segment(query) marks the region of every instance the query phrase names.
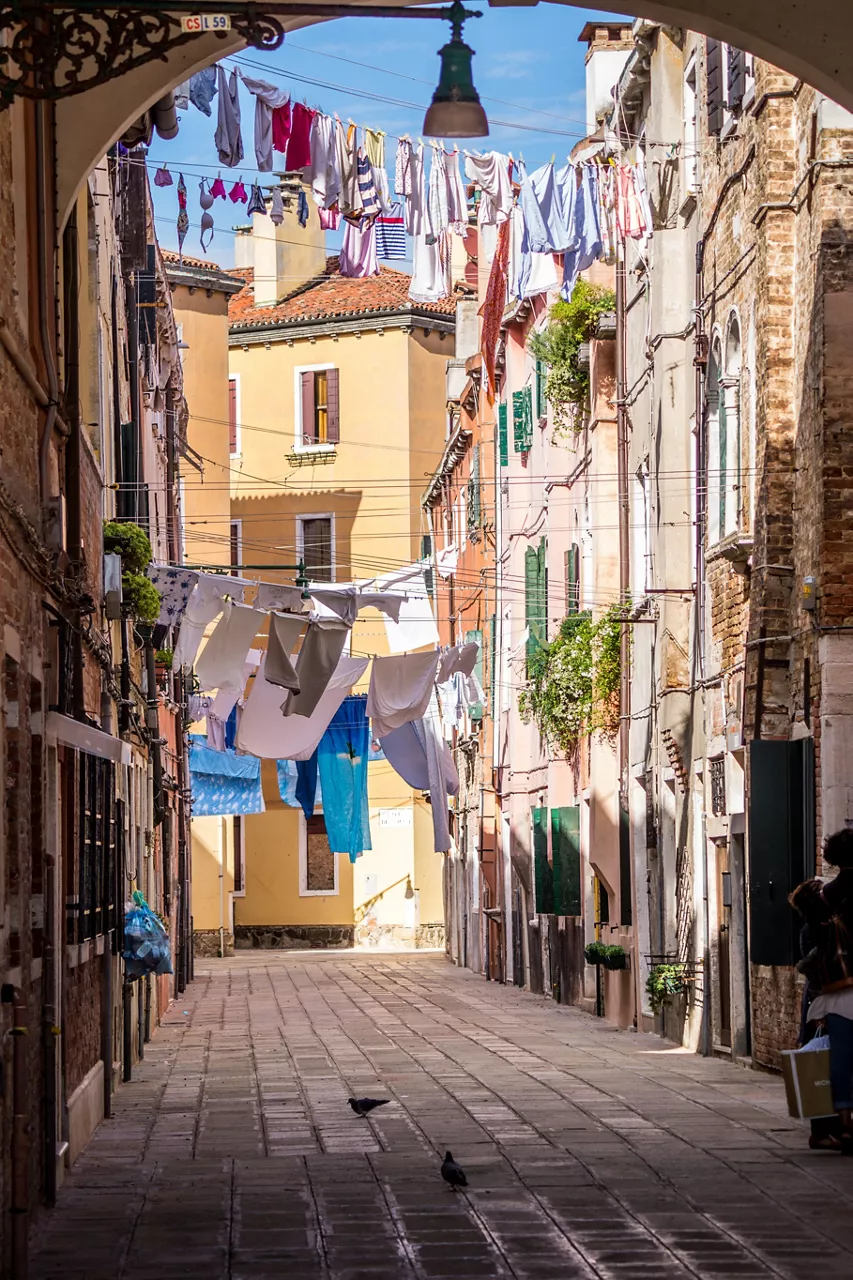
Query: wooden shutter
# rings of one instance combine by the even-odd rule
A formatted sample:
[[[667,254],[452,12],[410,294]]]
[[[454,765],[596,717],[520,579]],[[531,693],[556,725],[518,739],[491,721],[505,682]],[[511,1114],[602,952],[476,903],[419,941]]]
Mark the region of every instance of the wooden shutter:
[[[578,916],[582,915],[581,892],[579,806],[569,806],[551,810],[554,899],[554,911],[556,915],[569,916]]]
[[[229,379],[229,450],[232,455],[237,453],[237,384],[236,379]]]
[[[628,811],[620,805],[619,816],[619,828],[620,882],[619,888],[620,906],[620,923],[624,926],[630,926],[633,922],[633,906],[631,860],[630,821]]]
[[[326,371],[327,391],[327,439],[329,443],[338,443],[340,439],[339,377],[339,369],[330,369]]]
[[[548,810],[544,807],[532,807],[531,814],[533,836],[535,907],[538,913],[550,914],[554,913],[554,894],[553,869],[547,858],[547,820]]]
[[[722,78],[722,47],[720,42],[706,37],[706,82],[708,131],[712,134],[719,134],[723,126],[724,110],[724,98]]]
[[[468,503],[467,520],[469,530],[474,531],[479,529],[481,518],[480,450],[480,445],[475,445],[472,450],[471,465],[468,486]]]
[[[746,54],[741,50],[728,47],[727,102],[730,110],[739,107],[743,99],[746,87]]]
[[[572,543],[571,547],[564,553],[565,563],[566,612],[568,617],[579,613],[580,592],[580,550],[577,543]]]
[[[316,443],[317,437],[316,433],[314,373],[311,371],[301,373],[302,444],[308,445]]]
[[[749,942],[751,962],[757,965],[792,966],[799,957],[798,937],[799,921],[788,903],[788,895],[804,879],[813,874],[815,842],[814,811],[814,744],[811,738],[795,741],[754,741],[749,744]]]
[[[508,464],[508,411],[506,402],[498,406],[497,416],[498,434],[498,443],[499,465],[505,468]]]
[[[546,392],[547,378],[547,365],[543,360],[537,359],[536,364],[536,415],[537,419],[541,419],[546,416],[547,410]]]
[[[532,389],[528,386],[519,391],[513,392],[513,427],[515,452],[526,452],[530,450],[532,443]]]
[[[536,651],[538,647],[536,636],[535,616],[538,588],[539,564],[538,554],[535,548],[528,547],[525,552],[525,621],[528,634],[526,648],[528,660]]]

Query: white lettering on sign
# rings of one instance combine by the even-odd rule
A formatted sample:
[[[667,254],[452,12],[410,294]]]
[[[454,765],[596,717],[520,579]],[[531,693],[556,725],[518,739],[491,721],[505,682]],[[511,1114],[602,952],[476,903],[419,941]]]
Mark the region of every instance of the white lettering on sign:
[[[219,14],[196,14],[183,16],[181,20],[181,28],[182,32],[199,33],[214,31],[225,31],[231,29],[231,19],[229,15]]]
[[[412,825],[412,810],[408,808],[399,809],[381,810],[379,815],[380,823],[380,827],[393,827],[398,828]]]

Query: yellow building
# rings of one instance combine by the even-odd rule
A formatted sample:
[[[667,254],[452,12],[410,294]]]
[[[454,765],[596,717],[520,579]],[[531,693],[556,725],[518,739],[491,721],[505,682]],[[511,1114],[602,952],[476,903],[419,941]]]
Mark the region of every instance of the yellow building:
[[[221,270],[216,264],[164,251],[181,349],[185,394],[189,412],[181,464],[183,556],[187,565],[228,566],[231,562],[230,529],[230,472],[228,340],[228,300],[242,287],[243,281]],[[234,837],[235,818],[201,817],[192,820],[192,909],[196,948],[216,954],[227,939],[231,940],[231,896],[235,888]]]
[[[230,513],[211,504],[205,515],[204,537],[230,547],[245,576],[293,582],[296,562],[303,561],[311,581],[369,579],[411,563],[424,553],[419,493],[445,447],[445,369],[454,354],[455,302],[420,305],[409,301],[409,275],[389,269],[366,279],[342,279],[336,257],[328,258],[313,202],[307,227],[299,227],[293,199],[281,228],[260,215],[239,234],[236,258],[246,285],[230,302]],[[434,945],[443,940],[442,855],[434,853],[430,805],[381,760],[369,763],[371,849],[355,862],[329,852],[320,811],[310,822],[280,799],[275,761],[263,762],[262,779],[266,812],[233,821],[238,879],[212,877],[220,858],[230,861],[231,820],[207,819],[194,836],[195,930],[233,929],[236,946],[308,946],[366,944]],[[372,610],[359,616],[350,643],[355,654],[388,653],[382,614]],[[216,458],[227,435],[213,409],[205,429],[199,420],[191,442],[201,455]]]

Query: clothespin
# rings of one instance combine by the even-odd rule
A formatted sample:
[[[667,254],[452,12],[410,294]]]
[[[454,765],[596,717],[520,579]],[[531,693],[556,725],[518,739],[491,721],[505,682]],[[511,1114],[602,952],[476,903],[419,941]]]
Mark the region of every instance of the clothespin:
[[[553,165],[556,161],[556,153],[553,153],[551,159],[551,164]]]

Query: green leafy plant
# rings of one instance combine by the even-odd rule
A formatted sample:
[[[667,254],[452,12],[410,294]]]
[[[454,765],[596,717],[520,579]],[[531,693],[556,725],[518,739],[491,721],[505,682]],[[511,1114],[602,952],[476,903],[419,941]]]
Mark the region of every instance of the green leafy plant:
[[[605,945],[602,959],[604,967],[609,970],[624,970],[627,966],[627,954],[624,948],[620,945]]]
[[[579,364],[580,347],[593,337],[601,314],[615,310],[615,292],[579,279],[575,286],[570,301],[558,300],[551,309],[547,326],[530,337],[529,348],[536,359],[544,361],[549,369],[544,393],[552,407],[555,427],[559,431],[580,429],[589,394],[589,371]]]
[[[173,651],[170,649],[158,649],[155,654],[155,664],[166,668],[171,669],[173,661]]]
[[[152,548],[147,534],[139,525],[129,522],[110,521],[105,523],[103,532],[104,548],[105,553],[121,555],[123,573],[141,574],[152,560]]]
[[[127,612],[139,622],[150,624],[156,623],[159,617],[161,606],[160,594],[148,578],[142,574],[134,572],[124,572],[122,576],[122,592],[123,604]]]
[[[608,950],[607,945],[597,940],[587,943],[584,953],[587,964],[600,965],[604,963],[605,952]]]
[[[555,640],[535,651],[528,657],[528,682],[519,695],[519,711],[525,722],[534,722],[545,740],[565,752],[573,750],[583,736],[598,733],[611,740],[618,730],[621,665],[621,628],[625,610],[619,606],[613,606],[596,622],[588,612],[572,615],[564,619]]]
[[[671,997],[682,994],[687,990],[686,966],[682,963],[663,963],[652,966],[645,985],[653,1013],[658,1014]]]

